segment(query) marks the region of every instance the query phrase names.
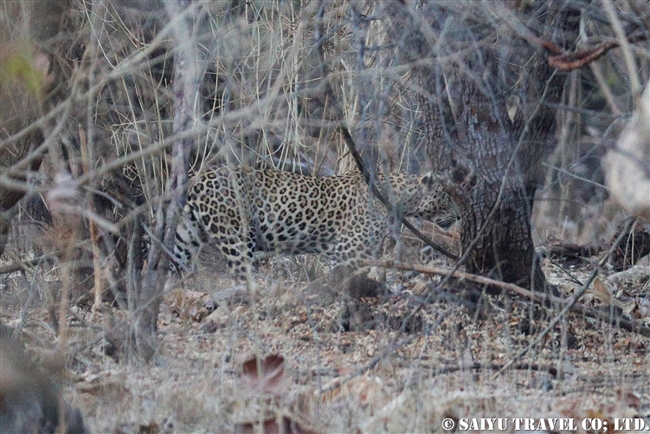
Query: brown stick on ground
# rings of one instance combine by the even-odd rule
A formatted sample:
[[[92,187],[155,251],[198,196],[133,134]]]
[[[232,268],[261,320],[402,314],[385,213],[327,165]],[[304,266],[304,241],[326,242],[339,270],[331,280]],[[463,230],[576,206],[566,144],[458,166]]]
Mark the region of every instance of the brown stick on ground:
[[[555,303],[564,308],[571,303],[570,310],[581,313],[587,316],[603,321],[620,328],[637,333],[650,338],[650,328],[641,325],[639,321],[630,320],[611,315],[609,311],[605,312],[594,309],[584,305],[567,300],[544,293],[529,290],[510,283],[507,283],[486,277],[459,271],[455,271],[451,277],[485,285],[495,286],[510,292],[532,300],[538,303],[542,303],[548,301]],[[365,265],[416,271],[423,273],[446,276],[450,274],[452,270],[441,267],[423,266],[412,264],[408,264],[391,261],[365,261]]]

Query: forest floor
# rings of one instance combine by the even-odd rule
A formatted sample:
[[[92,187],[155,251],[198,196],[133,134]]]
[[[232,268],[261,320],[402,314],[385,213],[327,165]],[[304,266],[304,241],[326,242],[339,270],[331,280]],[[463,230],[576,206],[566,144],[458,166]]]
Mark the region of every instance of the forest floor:
[[[80,409],[92,433],[195,433],[258,432],[283,432],[358,433],[445,432],[446,423],[454,423],[454,430],[472,432],[562,432],[550,423],[573,424],[579,433],[601,421],[612,433],[615,424],[625,429],[623,418],[643,418],[650,427],[650,339],[572,311],[522,357],[515,357],[536,339],[560,309],[547,309],[507,293],[482,297],[477,303],[459,300],[450,287],[423,305],[419,301],[432,294],[439,278],[416,273],[388,271],[386,292],[378,297],[353,296],[333,291],[326,281],[309,283],[301,276],[326,274],[314,268],[315,260],[276,258],[257,267],[258,298],[252,301],[245,291],[229,290],[233,281],[211,266],[203,266],[196,275],[168,287],[163,299],[158,322],[159,349],[151,364],[125,363],[101,335],[125,318],[125,312],[107,304],[97,312],[82,306],[73,306],[65,354],[65,368],[57,375],[67,401]],[[24,309],[28,291],[19,273],[2,276],[0,292],[2,324],[20,328],[29,354],[44,366],[57,344],[43,292],[37,291],[28,309]],[[594,268],[596,257],[568,267],[544,261],[544,272],[567,298]],[[625,289],[637,293],[649,290],[647,279]],[[596,303],[589,290],[581,301]],[[501,373],[501,369],[514,358],[515,362]]]

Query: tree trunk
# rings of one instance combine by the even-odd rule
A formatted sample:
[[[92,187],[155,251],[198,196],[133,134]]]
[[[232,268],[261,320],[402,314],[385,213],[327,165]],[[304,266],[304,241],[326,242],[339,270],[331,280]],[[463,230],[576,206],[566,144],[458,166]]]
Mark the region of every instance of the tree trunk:
[[[565,48],[576,36],[579,12],[557,2],[520,6],[521,10],[512,10],[507,3],[462,2],[457,4],[435,3],[411,10],[394,4],[393,20],[404,25],[405,32],[394,31],[410,49],[405,52],[408,61],[418,62],[413,74],[424,122],[428,152],[448,192],[458,205],[462,216],[462,247],[467,256],[467,271],[492,276],[539,291],[546,288],[546,280],[536,256],[531,233],[531,210],[541,158],[552,149],[555,110],[563,91],[564,76],[548,67],[545,54],[528,41],[548,41]]]
[[[535,257],[534,245],[531,236],[530,213],[530,197],[517,159],[518,133],[509,118],[505,102],[497,96],[487,94],[466,77],[453,78],[447,75],[446,80],[453,89],[443,89],[444,93],[450,95],[456,107],[454,126],[462,139],[447,144],[453,149],[446,150],[452,157],[448,187],[461,212],[462,222],[461,242],[464,251],[470,252],[466,269],[471,273],[483,274],[531,288],[543,289],[545,285],[545,277]],[[437,158],[441,142],[434,148],[429,144],[436,167],[441,168],[445,158]],[[429,122],[424,122],[428,139],[436,127]],[[422,107],[426,110],[431,110],[428,101]]]
[[[169,268],[170,259],[163,246],[169,251],[173,251],[178,216],[182,211],[185,201],[189,154],[197,137],[189,137],[175,141],[172,147],[172,158],[170,174],[165,193],[166,199],[159,204],[156,214],[156,225],[154,235],[159,242],[151,241],[147,264],[138,295],[129,298],[135,300],[138,306],[128,306],[135,311],[135,322],[132,327],[135,338],[135,349],[138,357],[147,361],[154,355],[157,345],[156,335],[157,329],[157,319],[162,295]],[[164,5],[170,21],[176,20],[174,27],[174,79],[173,83],[174,103],[174,134],[179,134],[192,129],[194,121],[201,118],[198,114],[198,100],[196,96],[199,92],[200,75],[197,64],[199,56],[191,28],[192,16],[178,17],[187,14],[189,2],[182,0],[167,0]]]

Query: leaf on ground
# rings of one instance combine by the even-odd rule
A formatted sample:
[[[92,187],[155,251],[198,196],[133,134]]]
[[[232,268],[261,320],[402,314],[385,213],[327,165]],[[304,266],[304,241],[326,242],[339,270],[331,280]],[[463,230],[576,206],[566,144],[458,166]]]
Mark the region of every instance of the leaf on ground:
[[[615,426],[614,421],[610,414],[613,409],[608,409],[611,411],[605,411],[601,409],[595,410],[589,408],[586,412],[587,418],[595,419],[599,419],[603,422],[604,426],[608,426],[611,427]],[[592,430],[594,431],[586,431],[589,433],[596,433],[601,431]]]
[[[195,322],[202,322],[211,312],[212,301],[208,293],[196,291],[188,291],[176,290],[173,294],[173,301],[171,305],[171,309],[172,313],[177,314],[181,319],[186,321],[189,320]]]
[[[619,399],[618,401],[625,406],[635,409],[640,409],[641,405],[641,400],[633,391],[629,390],[617,389],[617,395]]]
[[[607,305],[611,304],[613,296],[612,295],[612,291],[608,284],[597,277],[594,281],[593,292],[594,297],[601,301],[603,303]]]
[[[247,382],[249,388],[258,393],[267,394],[278,395],[282,394],[285,388],[282,382],[284,375],[284,358],[280,355],[271,354],[262,359],[255,357],[250,358],[242,364],[242,376]]]

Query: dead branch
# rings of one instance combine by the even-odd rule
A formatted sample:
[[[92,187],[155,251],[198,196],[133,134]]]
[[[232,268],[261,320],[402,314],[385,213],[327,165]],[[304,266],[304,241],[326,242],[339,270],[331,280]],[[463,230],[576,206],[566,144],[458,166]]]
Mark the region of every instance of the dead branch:
[[[2,267],[0,267],[0,275],[13,273],[21,270],[28,271],[32,271],[30,267],[37,265],[43,258],[43,257],[16,263]]]
[[[465,280],[483,285],[498,287],[539,303],[550,301],[554,303],[562,304],[566,303],[564,299],[540,292],[528,290],[517,285],[500,281],[486,277],[460,271],[455,271],[443,267],[431,266],[423,266],[415,264],[408,264],[392,261],[365,261],[365,265],[415,271],[428,274],[447,276],[461,280]]]
[[[447,276],[489,286],[495,286],[538,303],[549,301],[565,307],[557,317],[562,317],[569,310],[580,313],[587,316],[644,336],[650,337],[650,328],[643,326],[637,321],[613,316],[609,312],[603,312],[576,302],[584,293],[595,276],[591,277],[584,286],[584,290],[577,292],[574,296],[567,300],[544,293],[530,290],[511,284],[489,278],[460,271],[455,271],[441,267],[422,266],[414,264],[407,264],[391,261],[366,261],[365,265],[416,271],[428,274]]]
[[[494,379],[515,363],[519,359],[522,357],[535,346],[539,344],[543,339],[561,319],[565,317],[569,310],[576,309],[580,305],[576,305],[577,301],[586,291],[599,273],[602,266],[608,261],[612,254],[622,241],[624,233],[630,230],[634,223],[635,219],[629,219],[623,232],[615,241],[608,251],[601,258],[585,283],[574,294],[567,302],[558,315],[555,316],[544,330],[527,346],[517,354],[500,370],[491,378]],[[623,328],[631,327],[630,331],[635,331],[647,337],[650,337],[650,329],[646,327],[641,326],[634,328],[634,322],[626,320],[621,318],[617,321],[615,317],[607,314],[606,318],[611,325],[616,325]],[[604,318],[606,314],[596,316],[599,319]],[[587,308],[583,308],[583,312],[587,314]]]
[[[487,364],[482,364],[477,362],[465,365],[451,364],[445,364],[441,365],[437,362],[434,363],[418,362],[418,367],[423,367],[433,371],[433,376],[448,374],[463,371],[499,371],[504,365],[495,363]],[[557,377],[559,373],[557,367],[552,365],[543,365],[532,363],[521,363],[510,367],[514,370],[519,370],[545,372],[554,377]],[[398,363],[399,366],[408,367],[406,364]],[[412,361],[408,362],[412,365]]]
[[[619,40],[608,40],[601,42],[595,46],[572,52],[564,52],[548,57],[549,66],[556,68],[562,71],[572,71],[580,68],[598,59],[604,55],[610,50],[620,46]],[[648,39],[649,35],[646,31],[639,31],[627,36],[628,43],[635,43]],[[553,53],[557,53],[557,47],[552,47],[542,41],[540,45],[548,51]]]

